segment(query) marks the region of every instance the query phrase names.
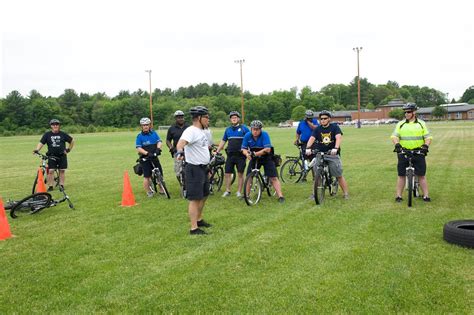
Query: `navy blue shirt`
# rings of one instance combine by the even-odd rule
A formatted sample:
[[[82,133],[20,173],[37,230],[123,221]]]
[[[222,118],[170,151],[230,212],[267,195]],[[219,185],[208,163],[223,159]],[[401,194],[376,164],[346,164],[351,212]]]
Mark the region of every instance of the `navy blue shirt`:
[[[265,148],[270,148],[272,147],[268,133],[262,130],[260,136],[256,139],[255,140],[251,132],[249,132],[245,135],[243,139],[241,148],[244,149],[252,151],[259,151]]]
[[[157,144],[157,143],[162,141],[158,134],[153,130],[152,129],[147,133],[141,132],[137,135],[136,140],[136,148],[142,147],[140,148],[142,148],[148,152],[156,152]]]
[[[224,141],[228,141],[227,152],[230,153],[239,153],[241,150],[243,139],[245,135],[246,134],[250,132],[247,126],[238,124],[240,125],[235,126],[231,126],[227,128],[226,129],[223,136],[222,140]]]
[[[313,131],[307,122],[306,119],[299,121],[299,123],[296,132],[299,136],[300,134],[300,141],[303,142],[307,142],[311,136]],[[312,122],[315,126],[318,126],[319,124],[317,119],[313,117]]]
[[[326,129],[321,125],[314,129],[312,135],[315,139],[316,147],[319,151],[326,152],[334,148],[335,147],[336,137],[337,134],[343,134],[341,130],[337,124],[331,123]]]

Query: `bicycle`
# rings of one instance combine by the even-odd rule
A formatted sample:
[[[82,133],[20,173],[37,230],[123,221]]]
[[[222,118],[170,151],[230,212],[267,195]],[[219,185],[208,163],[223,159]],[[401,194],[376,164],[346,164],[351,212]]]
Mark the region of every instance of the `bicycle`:
[[[317,205],[321,205],[324,201],[325,197],[326,189],[328,189],[331,196],[335,196],[337,193],[339,185],[338,179],[330,174],[328,161],[326,160],[325,156],[330,154],[314,149],[311,153],[315,155],[308,167],[313,168],[315,165],[314,186],[313,184],[314,199]]]
[[[151,178],[151,182],[149,187],[150,189],[153,193],[157,193],[158,192],[157,187],[158,189],[158,185],[161,189],[163,194],[169,199],[170,199],[170,195],[165,183],[163,176],[160,170],[155,164],[154,159],[157,158],[157,154],[155,152],[150,158],[149,156],[140,158],[140,160],[145,161],[143,162],[150,161],[152,165]]]
[[[276,195],[276,191],[270,181],[269,177],[266,175],[261,173],[259,164],[261,160],[261,157],[256,157],[253,152],[251,152],[252,158],[256,159],[254,168],[251,171],[246,177],[244,183],[244,198],[247,205],[252,206],[257,204],[260,200],[262,195],[262,191],[266,190],[269,197]]]
[[[39,156],[40,157],[42,161],[40,167],[43,174],[44,182],[46,185],[47,181],[47,175],[49,171],[49,168],[47,164],[48,159],[57,160],[58,158],[53,156],[49,156],[49,157],[38,152],[33,153]],[[54,169],[54,179],[55,187],[58,187],[60,184],[59,170],[58,169]],[[32,194],[36,193],[35,192],[38,180],[38,173],[37,171],[35,178],[32,188]]]
[[[180,161],[181,165],[180,166],[180,172],[178,177],[178,181],[180,186],[180,193],[182,197],[182,198],[186,199],[186,193],[185,174],[185,168],[187,163],[186,163],[184,159]]]
[[[57,205],[63,202],[67,201],[70,209],[74,209],[74,206],[69,197],[65,192],[64,188],[60,187],[59,189],[63,194],[62,198],[55,200],[53,199],[51,194],[47,192],[34,193],[24,198],[19,201],[15,201],[9,200],[6,204],[5,209],[10,211],[10,215],[13,219],[30,214],[34,214],[39,212],[46,208],[49,208]]]
[[[225,159],[221,153],[213,153],[209,164],[209,185],[210,183],[209,189],[211,194],[215,192],[216,191],[220,191],[223,183],[224,181],[224,170],[222,166],[223,165],[225,164]]]
[[[295,144],[299,152],[299,156],[286,156],[287,161],[281,166],[280,173],[280,177],[284,183],[297,183],[301,181],[305,181],[308,174],[311,172],[314,179],[314,174],[311,167],[309,167],[309,163],[305,156],[305,152],[302,150],[302,146],[299,144]]]
[[[408,161],[408,167],[406,167],[406,184],[408,192],[408,207],[412,207],[413,201],[413,197],[421,197],[421,188],[419,182],[418,176],[415,175],[415,169],[413,165],[412,159],[413,159],[415,155],[426,155],[420,150],[412,150],[404,149],[398,154],[405,157]]]

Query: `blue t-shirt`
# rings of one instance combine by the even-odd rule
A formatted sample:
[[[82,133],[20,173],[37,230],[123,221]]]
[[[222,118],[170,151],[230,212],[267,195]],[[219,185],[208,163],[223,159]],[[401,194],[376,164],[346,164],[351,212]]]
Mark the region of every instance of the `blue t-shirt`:
[[[300,134],[300,141],[305,142],[307,142],[311,136],[313,131],[306,121],[306,119],[299,121],[299,123],[296,132],[299,136]],[[315,126],[319,126],[319,123],[317,119],[313,117],[312,122]]]
[[[242,142],[245,135],[245,134],[249,133],[249,130],[247,126],[243,125],[238,125],[236,126],[231,126],[227,128],[226,129],[223,136],[222,140],[224,141],[228,141],[227,152],[230,153],[239,153],[241,150]]]
[[[140,148],[142,148],[148,152],[156,152],[157,144],[157,143],[162,141],[158,134],[153,130],[152,129],[147,133],[140,132],[137,136],[136,139],[136,148],[142,147]]]
[[[313,130],[312,136],[315,137],[316,149],[323,152],[327,152],[335,147],[336,137],[337,134],[343,134],[339,126],[335,123],[331,123],[325,128],[321,125],[317,127]]]
[[[272,147],[268,133],[262,130],[260,136],[256,139],[255,140],[251,132],[249,132],[245,135],[243,139],[241,148],[244,149],[252,151],[259,151],[265,148],[270,148]]]

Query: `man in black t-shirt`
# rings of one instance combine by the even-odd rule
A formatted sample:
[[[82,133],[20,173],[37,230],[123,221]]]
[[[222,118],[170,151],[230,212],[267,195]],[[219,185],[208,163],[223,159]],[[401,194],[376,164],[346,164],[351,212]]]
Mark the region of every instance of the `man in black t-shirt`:
[[[173,124],[168,130],[166,138],[166,143],[168,147],[172,157],[174,158],[174,168],[176,176],[179,180],[181,161],[178,161],[175,157],[176,150],[176,146],[183,132],[189,125],[185,122],[184,117],[184,112],[178,109],[174,114],[176,122],[174,126]]]
[[[341,188],[343,191],[345,200],[349,198],[348,191],[348,186],[346,180],[342,175],[343,171],[340,155],[340,148],[342,141],[342,132],[338,125],[330,123],[331,117],[331,112],[324,110],[319,113],[320,125],[313,130],[312,134],[307,143],[307,148],[310,148],[316,142],[316,149],[322,152],[330,153],[324,156],[324,160],[328,162],[330,174],[337,178]],[[311,155],[311,149],[306,149],[306,155]]]
[[[59,183],[62,190],[65,180],[65,171],[68,165],[67,160],[67,155],[72,149],[74,145],[74,141],[72,137],[66,133],[60,131],[60,123],[58,119],[53,119],[50,121],[51,131],[45,132],[33,152],[37,154],[46,143],[49,151],[45,154],[49,157],[48,162],[48,172],[47,177],[48,191],[52,191],[53,189],[54,170],[59,169],[60,178]],[[66,143],[70,144],[66,149]]]

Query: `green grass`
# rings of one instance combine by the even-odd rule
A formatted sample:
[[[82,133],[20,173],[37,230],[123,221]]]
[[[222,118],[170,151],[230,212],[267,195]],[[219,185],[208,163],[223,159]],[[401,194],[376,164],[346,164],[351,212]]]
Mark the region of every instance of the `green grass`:
[[[172,171],[172,161],[167,153],[161,157],[172,200],[145,197],[140,178],[131,173],[135,157],[133,132],[76,135],[76,146],[70,157],[70,169],[67,173],[66,188],[77,209],[73,211],[63,204],[36,215],[8,221],[16,237],[0,243],[0,313],[134,313],[138,312],[191,313],[472,313],[474,309],[474,251],[448,244],[442,240],[442,225],[450,220],[474,218],[471,198],[474,179],[474,123],[430,124],[434,139],[428,158],[428,176],[432,204],[416,200],[413,208],[393,202],[396,177],[396,158],[389,137],[394,126],[369,127],[358,130],[352,127],[344,128],[343,157],[344,173],[350,188],[351,200],[343,200],[341,195],[327,198],[323,207],[308,199],[312,189],[310,184],[282,185],[287,202],[283,205],[265,195],[258,206],[250,207],[235,198],[210,197],[205,208],[205,219],[214,224],[206,237],[188,236],[187,202],[179,197],[178,186]],[[39,159],[31,155],[39,136],[0,138],[0,194],[5,202],[8,198],[19,199],[29,193]],[[297,152],[292,145],[294,129],[269,129],[277,153],[293,155]],[[120,208],[124,170],[129,170],[138,207]],[[215,129],[215,141],[222,135],[223,130]]]

